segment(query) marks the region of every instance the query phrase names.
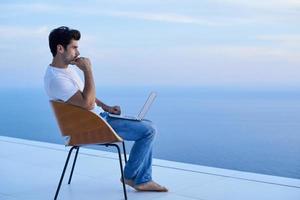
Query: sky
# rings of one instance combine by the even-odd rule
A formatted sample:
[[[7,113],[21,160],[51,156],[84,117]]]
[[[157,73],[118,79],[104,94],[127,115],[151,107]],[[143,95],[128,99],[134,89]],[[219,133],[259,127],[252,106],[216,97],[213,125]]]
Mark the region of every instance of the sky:
[[[79,43],[79,49],[82,56],[89,57],[92,62],[96,85],[113,86],[149,85],[164,86],[226,86],[249,87],[300,87],[300,0],[294,0],[201,0],[126,0],[49,1],[10,1],[2,0],[0,4],[0,87],[42,87],[44,73],[46,68],[52,59],[48,45],[48,35],[51,30],[61,25],[80,30],[82,37]]]

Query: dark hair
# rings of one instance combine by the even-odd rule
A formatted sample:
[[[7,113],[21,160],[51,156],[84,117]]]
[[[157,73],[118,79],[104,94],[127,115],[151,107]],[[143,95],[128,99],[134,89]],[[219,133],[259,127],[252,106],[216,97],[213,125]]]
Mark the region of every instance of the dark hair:
[[[72,29],[69,28],[65,26],[61,26],[51,31],[51,32],[49,35],[49,45],[53,58],[57,53],[57,45],[62,45],[66,50],[68,43],[69,45],[72,39],[77,40],[79,40],[81,36],[80,32],[78,30]]]

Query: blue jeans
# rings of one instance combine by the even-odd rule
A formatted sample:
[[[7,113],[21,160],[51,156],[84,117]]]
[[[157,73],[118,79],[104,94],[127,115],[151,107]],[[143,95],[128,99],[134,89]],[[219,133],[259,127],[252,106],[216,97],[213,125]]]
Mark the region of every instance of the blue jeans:
[[[135,141],[130,153],[129,159],[126,165],[125,164],[124,175],[125,179],[133,180],[136,185],[148,182],[152,180],[152,151],[154,139],[156,133],[156,129],[153,123],[149,120],[136,121],[109,117],[107,112],[99,114],[107,121],[120,137],[122,137],[124,140]]]

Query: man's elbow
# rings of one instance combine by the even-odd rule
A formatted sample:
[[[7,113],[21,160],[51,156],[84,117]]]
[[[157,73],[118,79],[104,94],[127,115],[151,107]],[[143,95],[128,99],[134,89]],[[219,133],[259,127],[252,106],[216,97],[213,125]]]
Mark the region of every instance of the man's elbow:
[[[90,110],[94,109],[95,105],[95,102],[88,102],[84,104],[83,107],[88,110]]]
[[[83,108],[87,110],[92,110],[94,108],[95,104],[95,97],[89,97],[91,96],[86,97],[79,91],[77,91],[68,101],[67,99],[67,103],[75,105]]]

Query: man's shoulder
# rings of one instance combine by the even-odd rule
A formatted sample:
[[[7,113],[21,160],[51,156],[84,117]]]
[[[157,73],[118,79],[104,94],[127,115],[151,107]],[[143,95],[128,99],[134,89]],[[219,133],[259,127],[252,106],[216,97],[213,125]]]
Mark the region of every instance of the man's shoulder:
[[[68,78],[70,75],[66,70],[62,69],[49,66],[48,66],[45,73],[45,78],[51,78],[49,79],[55,78],[59,78],[57,79],[64,78]]]

